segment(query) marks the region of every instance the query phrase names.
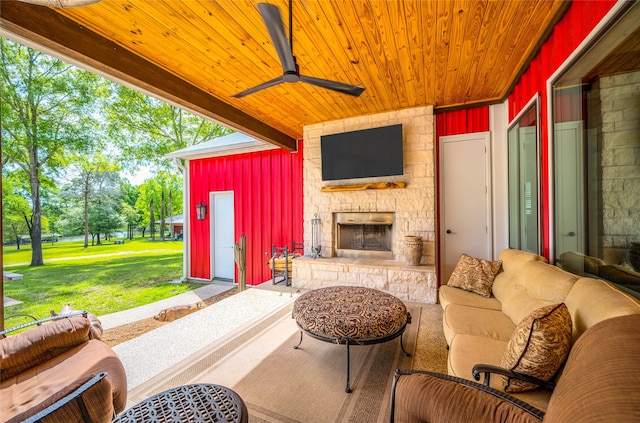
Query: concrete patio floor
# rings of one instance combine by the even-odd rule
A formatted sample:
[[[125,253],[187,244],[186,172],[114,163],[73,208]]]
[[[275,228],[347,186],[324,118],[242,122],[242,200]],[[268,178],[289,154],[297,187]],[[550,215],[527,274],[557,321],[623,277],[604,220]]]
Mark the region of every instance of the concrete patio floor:
[[[131,390],[180,362],[215,341],[235,330],[252,323],[279,308],[293,301],[299,294],[296,289],[280,284],[273,285],[270,280],[262,284],[245,290],[121,344],[114,346],[114,350],[123,362],[127,376],[128,389]],[[142,319],[151,317],[167,307],[192,304],[230,289],[235,285],[231,283],[216,282],[204,286],[188,293],[142,307],[99,317],[105,329],[111,328]]]

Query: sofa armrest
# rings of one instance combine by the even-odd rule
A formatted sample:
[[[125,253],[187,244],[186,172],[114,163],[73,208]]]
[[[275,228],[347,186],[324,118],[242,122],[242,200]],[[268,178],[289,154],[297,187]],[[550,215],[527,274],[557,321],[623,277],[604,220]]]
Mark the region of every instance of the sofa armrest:
[[[44,419],[48,422],[74,423],[76,422],[93,423],[110,422],[115,416],[111,395],[111,386],[106,378],[107,374],[106,371],[94,376],[82,385],[59,400],[37,413],[24,420],[22,423],[33,423],[38,422]]]
[[[397,416],[402,423],[466,421],[490,421],[498,415],[502,416],[503,421],[540,422],[546,413],[506,393],[482,384],[449,375],[425,371],[414,371],[396,370],[392,384],[390,408],[390,422],[394,423]]]
[[[555,388],[555,382],[547,381],[521,373],[510,370],[497,366],[485,364],[475,364],[472,370],[472,374],[475,380],[479,382],[482,372],[485,376],[483,382],[485,386],[490,386],[490,375],[493,373],[508,377],[517,379],[531,383],[547,389],[552,390]]]
[[[5,319],[16,317],[29,317],[35,320],[5,330],[0,332],[0,339],[5,338],[10,333],[34,326],[40,326],[45,323],[51,322],[53,321],[71,317],[78,316],[88,317],[88,311],[74,311],[67,313],[42,319],[37,319],[33,316],[24,314],[20,314],[9,316]]]

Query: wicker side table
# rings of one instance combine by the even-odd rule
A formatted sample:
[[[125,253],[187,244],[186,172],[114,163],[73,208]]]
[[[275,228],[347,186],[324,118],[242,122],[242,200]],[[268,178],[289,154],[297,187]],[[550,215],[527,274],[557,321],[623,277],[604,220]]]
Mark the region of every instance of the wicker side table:
[[[193,384],[176,387],[157,394],[133,406],[114,419],[111,423],[130,423],[135,422],[139,423],[202,422],[219,422],[248,423],[248,412],[245,404],[238,394],[226,387],[213,384]]]

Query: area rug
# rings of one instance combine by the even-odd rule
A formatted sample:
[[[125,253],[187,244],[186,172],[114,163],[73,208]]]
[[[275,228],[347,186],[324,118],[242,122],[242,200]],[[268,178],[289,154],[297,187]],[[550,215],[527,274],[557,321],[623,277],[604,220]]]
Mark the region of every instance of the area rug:
[[[346,346],[321,341],[304,335],[299,350],[292,347],[300,342],[300,331],[291,316],[292,305],[288,304],[260,321],[196,354],[190,359],[130,392],[129,402],[137,402],[153,394],[177,385],[192,383],[213,383],[230,387],[241,396],[249,409],[249,423],[301,422],[305,423],[356,422],[368,423],[388,421],[390,391],[394,369],[399,368],[412,369],[423,306],[407,304],[412,320],[402,337],[405,350],[412,354],[408,358],[402,351],[399,338],[380,344],[351,347],[350,381],[352,393],[345,393],[347,362]]]

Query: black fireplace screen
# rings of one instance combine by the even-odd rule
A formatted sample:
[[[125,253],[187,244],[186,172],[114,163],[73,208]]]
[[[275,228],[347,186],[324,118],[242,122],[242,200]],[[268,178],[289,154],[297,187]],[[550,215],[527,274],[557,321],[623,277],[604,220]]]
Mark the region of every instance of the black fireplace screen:
[[[377,251],[392,251],[391,244],[391,225],[371,224],[338,224],[337,249]]]

